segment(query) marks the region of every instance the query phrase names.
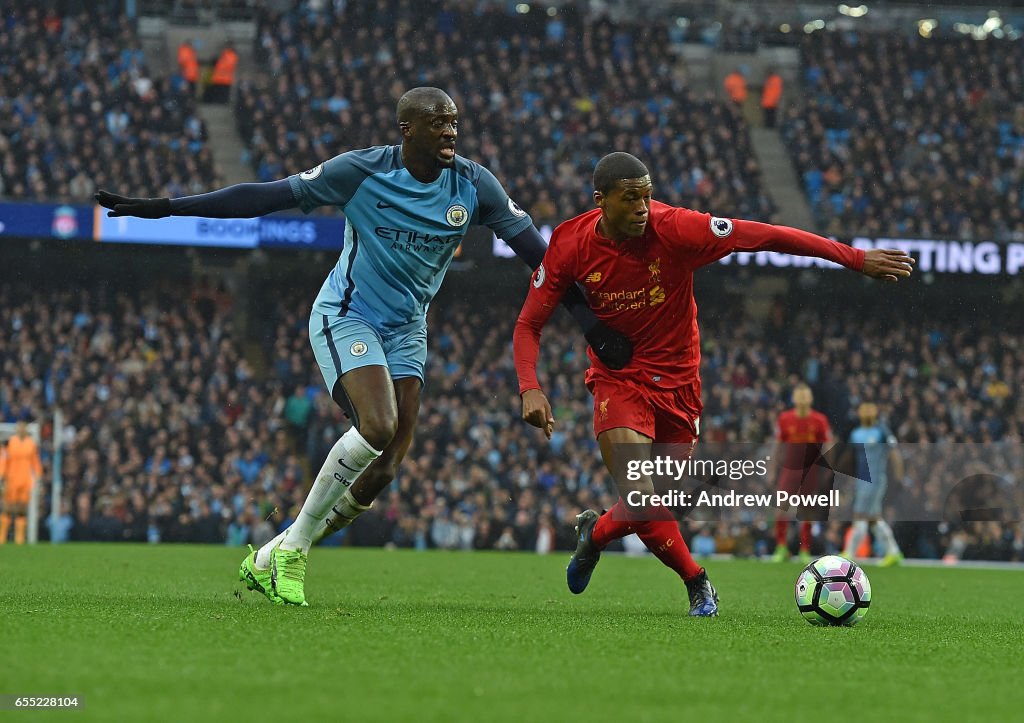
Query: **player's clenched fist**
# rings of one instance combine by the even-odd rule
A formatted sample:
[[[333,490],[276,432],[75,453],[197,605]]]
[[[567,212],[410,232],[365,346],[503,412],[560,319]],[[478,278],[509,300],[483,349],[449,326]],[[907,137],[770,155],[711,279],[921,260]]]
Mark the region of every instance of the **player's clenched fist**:
[[[873,249],[865,251],[865,255],[862,273],[873,278],[894,282],[910,276],[915,260],[905,252],[892,249]]]
[[[523,420],[529,424],[543,430],[547,438],[551,438],[553,432],[554,420],[550,404],[546,396],[538,389],[527,390],[522,395],[523,410],[522,415]]]

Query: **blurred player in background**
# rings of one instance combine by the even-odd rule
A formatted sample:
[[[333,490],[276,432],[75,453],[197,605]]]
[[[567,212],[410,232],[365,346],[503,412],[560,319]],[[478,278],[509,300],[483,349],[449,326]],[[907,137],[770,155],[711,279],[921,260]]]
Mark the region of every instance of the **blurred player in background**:
[[[4,452],[0,457],[0,480],[3,484],[4,490],[3,498],[4,502],[3,512],[0,516],[0,545],[7,542],[12,519],[14,524],[14,540],[16,544],[24,544],[26,540],[27,512],[33,486],[38,483],[42,475],[42,467],[36,442],[29,434],[26,422],[22,420],[17,423],[15,434],[8,440]]]
[[[654,493],[651,477],[630,480],[625,472],[628,460],[649,460],[653,442],[684,445],[691,451],[698,435],[701,410],[700,345],[693,288],[693,271],[737,251],[769,250],[825,258],[872,277],[895,281],[910,274],[912,260],[904,252],[883,250],[865,252],[797,229],[748,221],[721,218],[652,201],[653,186],[647,167],[632,154],[617,152],[603,157],[595,168],[593,181],[595,209],[557,226],[543,263],[538,267],[514,333],[514,352],[525,420],[551,437],[555,422],[548,399],[541,390],[536,371],[542,329],[565,292],[581,282],[596,316],[631,339],[634,345],[634,358],[622,371],[614,372],[592,354],[586,382],[594,397],[594,428],[603,458],[621,494],[617,504],[601,515],[590,509],[577,516],[578,547],[567,569],[567,583],[573,594],[583,592],[606,544],[635,532],[650,550],[683,579],[688,590],[691,616],[717,616],[719,599],[705,572],[692,558],[673,513],[665,507],[637,507],[624,504],[631,491]]]
[[[543,257],[546,245],[527,214],[515,204],[488,169],[455,155],[459,113],[452,99],[440,89],[424,87],[407,91],[398,102],[397,119],[403,143],[347,152],[303,173],[270,183],[241,184],[198,196],[175,199],[127,198],[101,191],[96,200],[116,214],[158,218],[173,214],[218,217],[253,217],[297,207],[307,213],[320,206],[338,206],[346,215],[344,250],[315,299],[309,325],[310,342],[329,392],[354,423],[329,453],[293,525],[243,560],[238,576],[250,587],[276,602],[305,605],[304,582],[307,556],[312,544],[356,519],[392,480],[411,443],[419,409],[427,347],[426,312],[467,229],[473,224],[487,225],[535,269]],[[614,367],[622,367],[632,353],[627,339],[597,320],[578,289],[564,300],[597,354]]]
[[[771,458],[778,464],[778,489],[793,495],[818,495],[822,489],[822,477],[830,467],[822,462],[822,456],[833,444],[832,432],[828,421],[824,414],[812,409],[813,395],[809,386],[803,382],[795,386],[792,395],[793,408],[782,412],[776,421],[776,446]],[[789,521],[783,515],[789,508],[788,504],[783,506],[775,523],[776,548],[772,560],[776,562],[786,561],[789,557],[788,537]],[[812,523],[807,518],[811,508],[804,508],[798,511],[799,525],[799,560],[805,564],[811,562]]]
[[[884,499],[888,482],[888,469],[890,464],[897,481],[904,476],[903,459],[899,452],[896,438],[885,424],[879,421],[877,405],[865,401],[857,408],[861,425],[852,431],[849,438],[856,458],[856,482],[853,509],[854,517],[853,532],[843,554],[851,560],[867,535],[869,522],[873,523],[875,536],[884,544],[886,551],[881,564],[885,566],[898,565],[903,557],[890,526],[882,519]]]

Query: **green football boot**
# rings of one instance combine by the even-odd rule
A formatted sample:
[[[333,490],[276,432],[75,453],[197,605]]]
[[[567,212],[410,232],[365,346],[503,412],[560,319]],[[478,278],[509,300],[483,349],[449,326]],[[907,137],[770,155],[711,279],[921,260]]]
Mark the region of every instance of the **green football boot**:
[[[798,559],[799,563],[806,566],[813,560],[812,556],[810,552],[806,550],[801,550],[798,555]]]
[[[260,570],[255,566],[256,552],[252,545],[248,545],[249,552],[242,562],[239,569],[239,578],[250,591],[254,591],[264,594],[274,605],[283,605],[284,601],[273,591],[271,569]]]
[[[787,546],[783,545],[778,545],[775,550],[771,558],[771,562],[779,563],[787,561],[790,555]]]
[[[878,565],[881,567],[891,567],[900,565],[904,559],[903,553],[894,553],[892,554],[886,554]]]
[[[286,603],[294,605],[307,606],[304,594],[304,579],[307,561],[307,554],[297,550],[293,551],[281,549],[279,545],[272,551],[271,560],[271,577],[274,592]]]

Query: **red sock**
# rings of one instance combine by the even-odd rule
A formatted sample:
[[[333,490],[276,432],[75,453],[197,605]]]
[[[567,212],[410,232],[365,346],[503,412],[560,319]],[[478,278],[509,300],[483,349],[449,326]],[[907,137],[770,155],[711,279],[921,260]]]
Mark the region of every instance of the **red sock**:
[[[634,532],[633,524],[628,518],[628,514],[622,499],[620,498],[615,505],[601,516],[595,525],[591,540],[601,549],[605,548],[612,541],[629,535]]]
[[[811,546],[811,523],[807,521],[800,522],[800,529],[799,533],[800,539],[800,552],[808,551],[809,553]]]
[[[775,537],[777,546],[787,546],[788,528],[788,520],[784,519],[777,519],[775,523]]]
[[[673,520],[656,520],[640,523],[637,527],[637,534],[651,552],[667,566],[678,574],[685,582],[701,573],[701,568],[693,559],[679,529],[678,523]]]

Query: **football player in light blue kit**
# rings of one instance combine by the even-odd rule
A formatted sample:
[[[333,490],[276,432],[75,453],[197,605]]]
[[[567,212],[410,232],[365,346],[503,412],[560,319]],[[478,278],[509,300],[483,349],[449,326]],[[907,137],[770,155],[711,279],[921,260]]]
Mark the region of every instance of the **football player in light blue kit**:
[[[488,226],[534,269],[541,261],[547,246],[527,214],[513,202],[488,169],[455,155],[459,112],[449,96],[437,88],[416,88],[403,95],[396,110],[403,144],[346,152],[304,173],[270,183],[240,184],[206,194],[178,199],[128,198],[100,190],[96,200],[114,215],[158,218],[169,215],[252,217],[299,206],[305,213],[321,206],[339,206],[346,214],[344,250],[313,304],[308,330],[315,357],[334,400],[346,411],[354,424],[334,445],[292,526],[242,561],[239,579],[277,603],[305,604],[304,579],[308,553],[313,543],[356,519],[391,481],[411,442],[423,385],[427,343],[426,312],[468,227],[477,223]],[[562,300],[578,321],[595,353],[614,368],[623,368],[632,354],[629,341],[597,320],[576,287]]]
[[[903,475],[903,460],[898,450],[896,438],[886,426],[878,420],[878,410],[876,404],[864,402],[858,407],[860,426],[851,432],[849,442],[854,445],[854,452],[857,462],[857,477],[853,507],[854,517],[853,533],[844,555],[852,560],[868,532],[868,523],[873,522],[875,535],[885,544],[886,552],[881,564],[887,566],[899,564],[903,557],[890,527],[882,518],[884,498],[888,480],[888,468],[891,463],[895,478],[899,480]]]

